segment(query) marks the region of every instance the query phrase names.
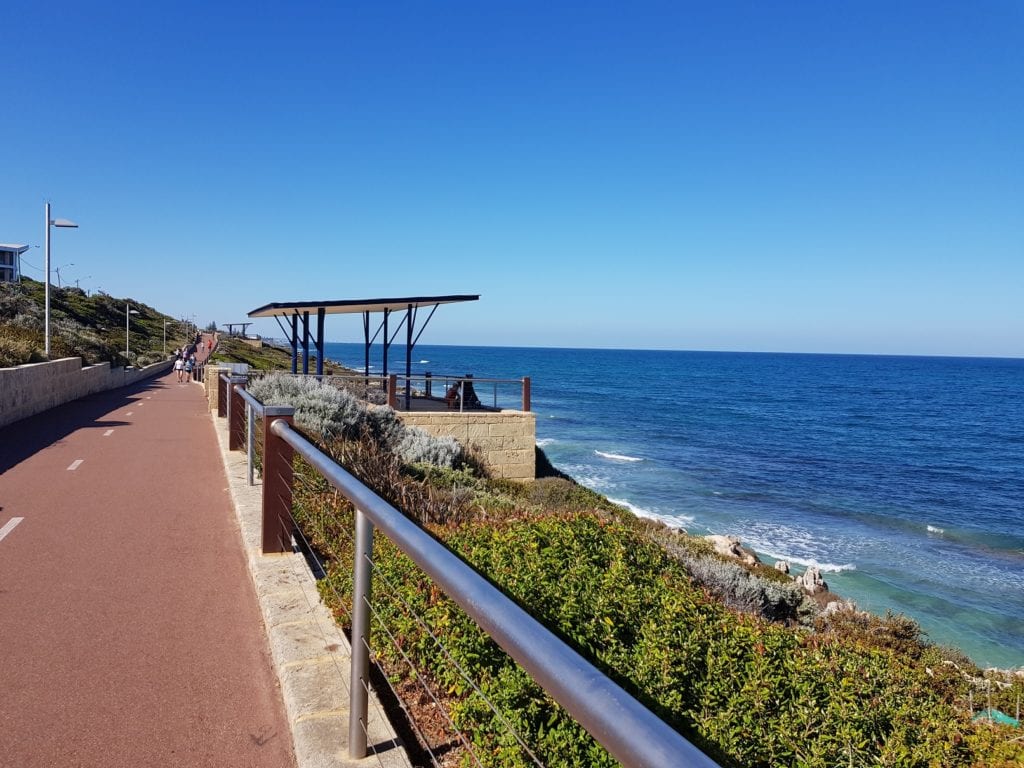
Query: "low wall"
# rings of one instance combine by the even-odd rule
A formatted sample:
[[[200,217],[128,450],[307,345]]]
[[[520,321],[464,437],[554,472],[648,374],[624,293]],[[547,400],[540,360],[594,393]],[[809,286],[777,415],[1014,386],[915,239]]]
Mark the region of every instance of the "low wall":
[[[0,427],[91,394],[131,384],[170,370],[173,361],[164,361],[142,368],[111,368],[109,362],[83,367],[81,358],[75,357],[47,362],[23,365],[12,368],[0,368]]]
[[[395,412],[404,425],[418,427],[435,436],[452,436],[463,445],[475,450],[491,473],[497,477],[526,481],[535,479],[536,418],[533,412],[504,410],[499,412],[478,411],[470,412]]]

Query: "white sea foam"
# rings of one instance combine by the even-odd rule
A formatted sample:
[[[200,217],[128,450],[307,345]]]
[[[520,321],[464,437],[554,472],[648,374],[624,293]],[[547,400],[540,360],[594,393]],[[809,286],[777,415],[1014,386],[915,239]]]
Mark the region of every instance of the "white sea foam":
[[[536,441],[536,445],[541,448],[548,446],[557,442],[557,440],[553,438],[543,438]]]
[[[857,570],[856,565],[851,563],[845,564],[822,563],[813,558],[804,558],[782,555],[765,551],[764,554],[776,560],[783,560],[807,567],[817,567],[822,573],[834,573]]]
[[[803,526],[770,524],[762,521],[747,521],[746,525],[742,525],[734,533],[757,552],[776,560],[782,560],[806,567],[814,566],[824,573],[833,573],[856,570],[856,565],[852,563],[839,564],[820,560],[819,554],[835,548],[835,544]]]
[[[623,507],[638,517],[642,517],[646,518],[659,520],[671,526],[681,527],[693,523],[694,517],[681,514],[665,514],[646,509],[633,504],[627,500],[608,497],[608,500],[617,505]]]
[[[419,361],[420,364],[426,364],[430,363],[430,360],[429,360],[424,359]]]
[[[640,462],[644,460],[641,458],[595,450],[595,454],[604,458],[615,461],[628,462]]]
[[[926,528],[929,533],[940,534],[940,535],[945,533],[945,529],[928,524]]]
[[[598,474],[594,474],[594,468],[586,465],[578,464],[568,464],[561,468],[578,482],[586,487],[596,491],[604,491],[610,488],[614,488],[616,485],[610,478]]]

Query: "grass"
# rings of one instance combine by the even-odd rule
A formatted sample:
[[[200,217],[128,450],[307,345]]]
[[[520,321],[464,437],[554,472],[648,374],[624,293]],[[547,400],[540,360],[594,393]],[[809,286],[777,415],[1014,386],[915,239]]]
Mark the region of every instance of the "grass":
[[[75,287],[58,288],[51,285],[51,359],[79,355],[85,364],[109,362],[113,365],[134,365],[140,367],[164,359],[164,330],[166,321],[166,347],[168,351],[186,344],[185,326],[179,321],[134,298],[116,298],[102,292],[90,295]],[[25,278],[20,284],[0,283],[0,368],[45,360],[45,284]],[[128,304],[140,314],[130,316],[129,350],[126,355],[126,308]]]

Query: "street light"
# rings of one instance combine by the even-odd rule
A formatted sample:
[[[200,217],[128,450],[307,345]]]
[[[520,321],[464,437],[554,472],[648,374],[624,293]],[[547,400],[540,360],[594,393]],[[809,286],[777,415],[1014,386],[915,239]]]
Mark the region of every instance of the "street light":
[[[166,335],[167,325],[172,321],[165,319],[163,322],[163,355],[166,359]]]
[[[61,266],[63,267],[56,267],[55,271],[57,275],[58,284],[58,288],[62,288],[61,281],[60,271],[62,268],[66,269],[66,268],[74,266],[74,263],[70,263]]]
[[[130,315],[140,315],[139,311],[130,308],[130,303],[126,303],[126,362],[129,358],[129,325]]]
[[[45,205],[45,310],[45,355],[48,360],[50,356],[50,270],[51,258],[50,231],[51,227],[78,228],[77,224],[65,219],[51,219],[51,205],[48,201]]]

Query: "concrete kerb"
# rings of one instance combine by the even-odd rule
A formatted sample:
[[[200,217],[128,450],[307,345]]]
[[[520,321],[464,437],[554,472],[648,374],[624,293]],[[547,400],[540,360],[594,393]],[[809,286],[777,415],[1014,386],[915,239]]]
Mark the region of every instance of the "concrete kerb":
[[[302,554],[261,555],[261,485],[248,486],[245,453],[228,451],[228,429],[212,414],[246,557],[262,612],[266,635],[289,721],[298,768],[334,768],[379,765],[388,768],[412,765],[389,722],[380,715],[383,710],[372,691],[368,717],[370,755],[360,761],[348,758],[348,720],[350,644],[319,596],[314,578]]]

